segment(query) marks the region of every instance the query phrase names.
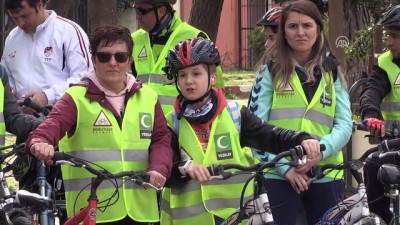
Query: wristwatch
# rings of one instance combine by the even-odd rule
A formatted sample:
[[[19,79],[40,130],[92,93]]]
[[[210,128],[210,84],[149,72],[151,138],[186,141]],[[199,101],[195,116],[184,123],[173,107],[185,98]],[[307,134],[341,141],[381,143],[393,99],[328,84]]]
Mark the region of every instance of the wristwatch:
[[[186,176],[186,172],[185,170],[192,162],[190,159],[189,160],[181,162],[179,165],[179,168],[178,166],[180,173],[183,175],[181,176]]]

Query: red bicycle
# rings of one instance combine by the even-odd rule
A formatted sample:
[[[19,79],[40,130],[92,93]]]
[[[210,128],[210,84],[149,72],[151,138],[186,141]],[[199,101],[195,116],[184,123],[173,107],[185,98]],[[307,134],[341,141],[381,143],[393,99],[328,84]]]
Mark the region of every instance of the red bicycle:
[[[98,170],[92,167],[90,162],[73,156],[67,153],[63,152],[55,152],[53,160],[56,164],[65,164],[76,167],[80,167],[84,168],[88,171],[96,176],[91,179],[90,189],[90,193],[87,206],[79,211],[72,217],[67,220],[63,225],[77,225],[83,222],[82,225],[96,225],[96,213],[98,200],[96,192],[97,192],[97,189],[104,180],[117,179],[127,177],[129,181],[131,181],[138,185],[142,186],[146,188],[152,188],[156,190],[162,190],[149,183],[149,175],[144,171],[126,171],[120,172],[116,174],[112,174],[105,170]]]

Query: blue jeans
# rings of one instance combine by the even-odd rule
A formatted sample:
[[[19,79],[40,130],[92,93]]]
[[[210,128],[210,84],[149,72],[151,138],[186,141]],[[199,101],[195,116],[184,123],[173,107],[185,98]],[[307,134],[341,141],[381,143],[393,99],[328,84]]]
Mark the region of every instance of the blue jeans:
[[[339,202],[344,199],[344,194],[345,186],[343,180],[337,180],[325,183],[313,183],[310,185],[308,190],[300,194],[297,194],[288,181],[276,179],[267,179],[266,186],[273,216],[275,223],[282,225],[295,225],[298,213],[302,204],[306,213],[307,224],[316,224],[328,209],[334,206]]]

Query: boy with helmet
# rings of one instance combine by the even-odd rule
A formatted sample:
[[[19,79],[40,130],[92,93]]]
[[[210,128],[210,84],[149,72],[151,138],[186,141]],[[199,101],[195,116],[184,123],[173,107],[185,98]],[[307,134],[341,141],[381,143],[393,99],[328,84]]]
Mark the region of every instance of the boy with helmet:
[[[133,54],[132,73],[139,79],[150,86],[158,93],[160,102],[165,114],[173,109],[173,102],[178,93],[177,93],[173,84],[167,78],[162,69],[164,67],[166,58],[169,50],[178,43],[183,40],[191,38],[200,37],[208,38],[207,34],[181,20],[171,5],[176,4],[176,0],[130,0],[133,4],[133,8],[136,12],[136,16],[140,29],[132,33],[132,38],[135,44],[133,48]],[[218,69],[218,86],[223,86],[222,71],[220,67]]]
[[[312,157],[320,157],[319,143],[306,133],[283,129],[268,125],[253,114],[244,106],[240,105],[236,101],[226,100],[222,89],[214,87],[216,80],[216,68],[220,63],[220,57],[217,49],[212,41],[201,38],[196,38],[182,41],[169,51],[165,70],[169,77],[174,79],[179,94],[175,101],[174,110],[167,115],[168,124],[174,132],[172,143],[176,143],[175,150],[176,162],[173,166],[171,177],[162,193],[161,212],[161,217],[160,221],[162,225],[205,224],[219,224],[239,207],[239,200],[243,185],[248,177],[244,176],[236,180],[222,181],[215,182],[210,180],[210,174],[206,167],[212,164],[224,164],[233,163],[245,165],[249,165],[242,149],[245,146],[261,149],[272,147],[276,153],[301,144]],[[252,198],[252,187],[248,187],[244,195],[247,200]],[[223,201],[227,198],[231,201]],[[230,190],[229,192],[220,190]]]
[[[367,87],[363,90],[360,100],[360,111],[362,118],[368,121],[367,127],[371,134],[378,136],[384,136],[385,132],[385,127],[390,130],[399,121],[400,111],[398,107],[400,101],[399,94],[398,82],[400,70],[400,5],[397,5],[388,11],[384,17],[376,24],[385,28],[388,36],[387,43],[389,50],[385,52],[378,57],[378,65],[374,66],[372,75],[368,79]],[[388,225],[392,218],[392,213],[389,209],[390,203],[389,197],[384,196],[384,187],[382,183],[377,180],[377,173],[379,168],[382,164],[389,163],[400,164],[400,157],[396,156],[395,157],[380,159],[373,158],[368,161],[364,167],[365,182],[367,186],[367,192],[370,210],[380,216]]]
[[[263,17],[258,20],[256,25],[259,26],[264,26],[265,45],[266,50],[270,49],[273,45],[275,42],[276,36],[278,32],[278,28],[280,23],[281,17],[282,7],[279,6],[275,6],[277,7],[272,8],[265,13]]]

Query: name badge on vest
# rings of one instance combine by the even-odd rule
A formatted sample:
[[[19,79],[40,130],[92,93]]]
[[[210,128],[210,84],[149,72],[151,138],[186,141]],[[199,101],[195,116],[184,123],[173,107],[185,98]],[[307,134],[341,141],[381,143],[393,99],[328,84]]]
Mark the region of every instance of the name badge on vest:
[[[150,113],[139,113],[139,117],[140,131],[140,138],[143,139],[151,139],[152,133],[152,118]]]
[[[325,106],[331,106],[332,104],[332,98],[326,95],[325,94],[325,98],[324,95],[322,95],[320,100],[321,101],[319,102]]]
[[[233,155],[231,142],[229,133],[223,133],[225,134],[214,135],[216,154],[218,160],[221,160],[233,158]]]

